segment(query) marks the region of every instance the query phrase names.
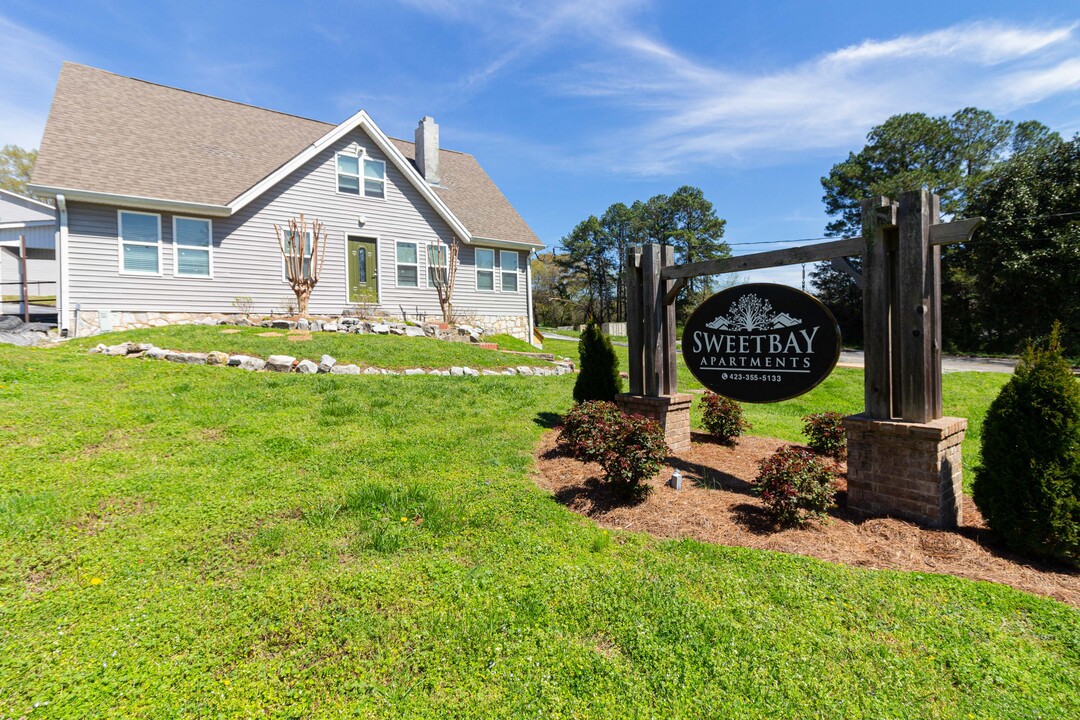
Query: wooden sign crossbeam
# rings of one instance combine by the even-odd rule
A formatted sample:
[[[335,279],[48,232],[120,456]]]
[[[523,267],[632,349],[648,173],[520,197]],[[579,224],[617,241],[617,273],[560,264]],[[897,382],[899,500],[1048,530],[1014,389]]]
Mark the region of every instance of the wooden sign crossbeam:
[[[924,422],[941,417],[940,245],[968,241],[984,219],[976,218],[940,223],[938,197],[923,190],[901,194],[897,202],[883,197],[862,201],[863,237],[674,266],[671,246],[648,245],[627,250],[627,298],[630,393],[649,396],[672,395],[676,392],[674,300],[690,278],[858,256],[863,257],[866,414],[874,418]]]

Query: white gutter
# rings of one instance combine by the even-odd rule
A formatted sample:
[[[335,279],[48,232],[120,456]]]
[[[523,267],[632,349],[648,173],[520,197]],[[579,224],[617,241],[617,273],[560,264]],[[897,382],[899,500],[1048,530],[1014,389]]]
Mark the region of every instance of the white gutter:
[[[534,243],[525,241],[515,241],[490,238],[479,236],[469,236],[467,243],[471,245],[479,244],[485,247],[491,247],[533,251],[543,250],[546,246],[542,243],[538,242]]]
[[[69,300],[68,255],[68,214],[66,204],[66,198],[64,194],[55,195],[59,217],[59,223],[56,235],[56,241],[59,276],[57,296],[58,326],[63,336],[65,330],[69,330],[68,311]]]
[[[228,206],[172,200],[166,199],[54,187],[29,184],[28,189],[40,195],[57,197],[66,196],[67,200],[134,208],[160,210],[211,216],[226,217],[232,214]]]
[[[528,253],[526,257],[526,279],[527,301],[527,322],[528,342],[535,345],[534,342],[533,296],[532,291],[532,281],[531,265],[532,253]]]

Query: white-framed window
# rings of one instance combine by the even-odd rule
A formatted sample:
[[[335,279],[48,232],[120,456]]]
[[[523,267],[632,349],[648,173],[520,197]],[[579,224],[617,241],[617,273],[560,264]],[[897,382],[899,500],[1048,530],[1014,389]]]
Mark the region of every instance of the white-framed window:
[[[500,250],[500,256],[501,278],[501,290],[504,292],[518,292],[519,253],[515,251]]]
[[[336,154],[336,175],[338,192],[342,193],[375,198],[384,199],[385,195],[386,174],[384,161],[367,158],[361,150],[358,154],[340,153]]]
[[[161,219],[159,214],[118,210],[119,272],[125,274],[161,275],[160,259],[161,243]]]
[[[476,289],[479,291],[494,291],[494,257],[495,253],[493,249],[476,248],[475,253],[476,275]]]
[[[418,280],[419,276],[418,269],[418,255],[417,244],[412,242],[396,242],[396,275],[398,287],[418,287]]]
[[[208,219],[204,219],[173,216],[174,275],[183,276],[212,278],[212,222]]]
[[[305,276],[310,276],[311,269],[312,249],[312,239],[309,231],[305,235],[305,240],[303,249],[302,272]],[[293,247],[299,248],[299,242],[291,242],[291,231],[286,227],[281,229],[283,234],[282,240],[287,250]],[[284,254],[282,257],[282,282],[288,281],[286,261]]]
[[[364,172],[364,193],[366,197],[371,197],[385,199],[385,189],[386,179],[385,162],[368,158],[364,158],[363,162]]]

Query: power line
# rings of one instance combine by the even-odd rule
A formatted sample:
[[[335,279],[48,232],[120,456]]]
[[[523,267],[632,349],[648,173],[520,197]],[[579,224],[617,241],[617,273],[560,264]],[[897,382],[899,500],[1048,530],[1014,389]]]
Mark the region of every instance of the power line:
[[[728,243],[729,247],[737,247],[821,242],[822,241],[830,241],[853,240],[856,236],[821,236],[823,237],[803,238],[784,240]],[[1072,211],[1059,213],[1026,216],[1018,218],[986,221],[984,225],[1015,224],[1022,222],[1067,217],[1080,216],[1080,211]],[[987,240],[975,240],[972,242],[995,242]]]

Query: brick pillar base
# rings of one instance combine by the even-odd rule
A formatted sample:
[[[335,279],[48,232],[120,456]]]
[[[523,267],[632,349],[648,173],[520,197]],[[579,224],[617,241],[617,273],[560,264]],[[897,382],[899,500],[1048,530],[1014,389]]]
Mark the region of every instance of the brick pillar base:
[[[860,414],[843,419],[848,445],[848,508],[868,514],[897,516],[926,526],[948,528],[962,523],[962,470],[961,443],[965,435],[967,422],[964,418],[945,417],[925,424],[871,419]]]
[[[666,441],[672,452],[681,452],[691,448],[690,432],[690,408],[693,396],[686,394],[679,394],[664,396],[647,396],[624,393],[616,396],[615,401],[621,411],[627,414],[639,414],[657,421],[664,428]]]

